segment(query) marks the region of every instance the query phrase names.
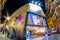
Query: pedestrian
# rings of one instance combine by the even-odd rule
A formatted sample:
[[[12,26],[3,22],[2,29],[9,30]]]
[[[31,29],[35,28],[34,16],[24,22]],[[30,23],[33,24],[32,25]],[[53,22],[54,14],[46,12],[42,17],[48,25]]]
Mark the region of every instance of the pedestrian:
[[[16,37],[16,32],[14,28],[13,27],[11,31],[12,31],[11,37],[14,38]]]
[[[9,37],[10,33],[10,27],[8,26],[6,26],[7,32],[7,37]]]
[[[18,29],[17,34],[17,40],[23,40],[21,35],[22,35]]]
[[[5,25],[3,23],[2,30],[3,35],[5,30]]]

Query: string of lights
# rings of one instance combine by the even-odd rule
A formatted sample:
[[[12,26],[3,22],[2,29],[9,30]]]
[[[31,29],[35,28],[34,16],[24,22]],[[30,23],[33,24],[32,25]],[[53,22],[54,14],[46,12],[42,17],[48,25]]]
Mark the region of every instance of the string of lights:
[[[43,10],[45,14],[45,6],[44,2],[46,1],[42,0],[30,0],[29,4],[30,3],[31,3],[41,7]]]
[[[31,0],[30,3],[36,4],[36,5],[44,7],[42,6],[45,6],[41,4],[43,4],[43,1],[39,0]]]

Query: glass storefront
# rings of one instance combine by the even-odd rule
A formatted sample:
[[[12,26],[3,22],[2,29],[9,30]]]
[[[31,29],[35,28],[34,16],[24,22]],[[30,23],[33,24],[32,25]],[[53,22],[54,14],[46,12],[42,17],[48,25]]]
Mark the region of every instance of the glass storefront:
[[[47,26],[48,28],[46,18],[40,15],[36,14],[32,12],[27,12],[27,17],[26,30],[26,40],[32,39],[36,38],[36,39],[40,38],[40,37],[45,35],[46,30]]]

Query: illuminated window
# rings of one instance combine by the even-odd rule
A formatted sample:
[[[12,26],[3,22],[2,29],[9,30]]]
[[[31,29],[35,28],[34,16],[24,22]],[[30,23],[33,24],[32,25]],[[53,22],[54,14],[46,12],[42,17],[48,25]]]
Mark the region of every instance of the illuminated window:
[[[51,6],[50,12],[52,16],[53,14],[55,10],[55,8],[54,10]]]
[[[56,13],[56,17],[59,18],[60,16],[60,14],[58,13]]]
[[[55,21],[57,19],[55,14],[54,16],[53,14],[53,18],[51,18]]]

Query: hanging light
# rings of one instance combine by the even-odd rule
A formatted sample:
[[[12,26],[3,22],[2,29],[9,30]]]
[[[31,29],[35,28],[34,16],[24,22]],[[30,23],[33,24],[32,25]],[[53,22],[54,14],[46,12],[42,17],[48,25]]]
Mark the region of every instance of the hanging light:
[[[34,1],[31,2],[34,3]]]
[[[42,3],[38,3],[39,7],[41,4]]]
[[[39,6],[42,5],[42,1],[38,3]]]

